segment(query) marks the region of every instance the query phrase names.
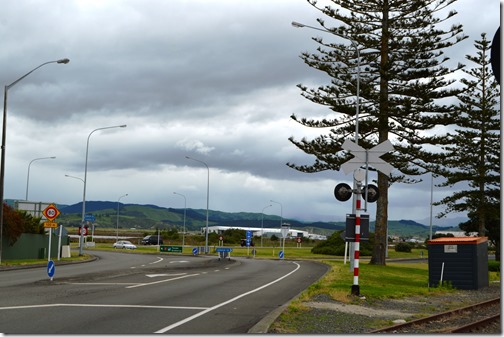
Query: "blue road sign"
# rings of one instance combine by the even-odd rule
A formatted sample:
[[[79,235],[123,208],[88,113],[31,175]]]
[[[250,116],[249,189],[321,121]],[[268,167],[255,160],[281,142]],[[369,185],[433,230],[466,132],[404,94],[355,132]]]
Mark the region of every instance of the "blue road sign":
[[[90,214],[86,214],[84,218],[85,221],[91,222],[95,222],[95,220],[96,220],[94,215]]]
[[[55,270],[55,266],[54,261],[50,260],[48,263],[47,268],[47,272],[49,277],[52,278],[54,276]]]
[[[198,248],[193,248],[192,251],[193,255],[197,255],[198,253]]]
[[[284,258],[284,253],[285,252],[281,251],[279,253],[279,258],[282,259]]]
[[[233,251],[232,248],[221,247],[217,247],[219,248],[216,248],[216,252],[231,252]]]

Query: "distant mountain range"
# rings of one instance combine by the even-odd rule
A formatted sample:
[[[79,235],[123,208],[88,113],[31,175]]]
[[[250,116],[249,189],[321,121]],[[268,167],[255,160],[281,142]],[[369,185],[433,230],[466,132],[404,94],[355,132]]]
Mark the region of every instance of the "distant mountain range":
[[[184,224],[184,209],[165,208],[154,205],[125,204],[119,203],[119,214],[118,210],[118,203],[109,201],[86,201],[86,213],[95,216],[95,225],[104,228],[133,228],[146,231],[158,228],[162,229],[175,228],[183,229]],[[209,226],[227,226],[277,228],[281,225],[279,216],[246,212],[232,213],[209,210]],[[430,227],[411,220],[389,220],[388,226],[389,236],[425,238],[429,236]],[[330,235],[335,231],[344,230],[346,226],[345,221],[335,222],[304,222],[293,219],[283,219],[283,223],[288,223],[294,228],[307,231],[315,234]],[[57,218],[57,222],[65,226],[78,227],[82,217],[82,202],[71,205],[57,205],[61,215]],[[185,209],[185,223],[186,231],[200,231],[202,227],[206,226],[206,209],[189,209]],[[447,226],[432,225],[433,234],[437,231],[460,231],[457,221],[453,226]],[[374,232],[375,222],[371,220],[369,231]],[[460,222],[466,221],[462,218]]]

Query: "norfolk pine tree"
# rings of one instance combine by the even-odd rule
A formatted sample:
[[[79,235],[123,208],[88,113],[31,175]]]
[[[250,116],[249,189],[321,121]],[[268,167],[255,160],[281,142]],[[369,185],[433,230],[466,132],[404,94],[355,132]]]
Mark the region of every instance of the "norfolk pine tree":
[[[500,253],[500,172],[500,89],[490,68],[490,53],[491,45],[484,32],[479,40],[475,41],[474,45],[477,51],[475,56],[467,55],[466,59],[472,62],[474,66],[463,70],[466,76],[460,80],[466,90],[458,96],[460,103],[459,110],[454,123],[457,128],[453,134],[449,134],[444,140],[444,168],[440,173],[447,179],[439,186],[449,186],[460,185],[466,183],[467,187],[444,198],[435,204],[446,206],[445,211],[439,215],[441,217],[450,212],[467,212],[470,219],[460,227],[469,231],[477,231],[480,236],[487,236]]]
[[[302,95],[310,101],[331,108],[335,118],[319,120],[291,117],[302,125],[315,128],[326,128],[330,131],[312,140],[288,138],[292,143],[306,153],[315,156],[315,162],[311,165],[286,164],[292,168],[309,173],[327,170],[339,170],[340,166],[351,157],[340,148],[346,138],[354,139],[356,114],[357,71],[359,70],[360,87],[359,98],[359,145],[368,149],[391,138],[395,151],[381,156],[398,170],[389,176],[378,172],[378,188],[380,192],[376,210],[375,243],[371,260],[372,264],[385,265],[387,242],[388,200],[388,187],[393,182],[412,183],[419,180],[410,177],[425,173],[433,158],[425,149],[425,145],[435,145],[436,138],[428,136],[427,132],[436,126],[449,124],[454,111],[454,106],[446,103],[446,99],[456,96],[460,91],[451,86],[454,81],[446,77],[463,67],[460,63],[451,69],[446,64],[449,58],[444,55],[444,50],[464,39],[462,25],[456,24],[443,30],[436,27],[451,19],[457,13],[446,9],[457,0],[416,1],[392,0],[332,0],[333,6],[318,7],[315,0],[307,1],[324,15],[342,24],[337,27],[331,27],[322,19],[317,19],[321,29],[333,34],[332,40],[341,42],[326,43],[321,36],[313,39],[320,44],[315,55],[304,51],[300,57],[311,67],[326,73],[331,79],[330,84],[313,89],[298,84]]]

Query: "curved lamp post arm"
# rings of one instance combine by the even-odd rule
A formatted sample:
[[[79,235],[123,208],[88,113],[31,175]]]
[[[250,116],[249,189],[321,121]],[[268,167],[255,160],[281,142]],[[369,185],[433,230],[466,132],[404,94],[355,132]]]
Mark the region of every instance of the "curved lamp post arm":
[[[28,201],[28,190],[29,182],[30,170],[31,164],[35,161],[47,159],[54,159],[57,157],[53,156],[52,157],[48,157],[36,158],[30,161],[29,165],[28,166],[27,176],[26,191],[25,200]]]

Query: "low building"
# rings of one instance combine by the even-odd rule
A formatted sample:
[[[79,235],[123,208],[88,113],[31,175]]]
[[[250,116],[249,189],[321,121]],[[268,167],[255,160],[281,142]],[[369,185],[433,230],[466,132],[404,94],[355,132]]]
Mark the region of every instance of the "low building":
[[[253,236],[259,237],[264,236],[268,237],[272,235],[281,236],[281,228],[262,228],[252,227],[230,226],[208,226],[208,232],[211,233],[223,234],[225,230],[234,229],[249,231],[252,231]],[[328,238],[324,235],[312,234],[306,231],[294,229],[290,228],[288,233],[288,237],[294,238],[295,237],[301,237],[310,239],[315,240],[325,240]],[[204,235],[206,227],[202,227],[201,231]]]

